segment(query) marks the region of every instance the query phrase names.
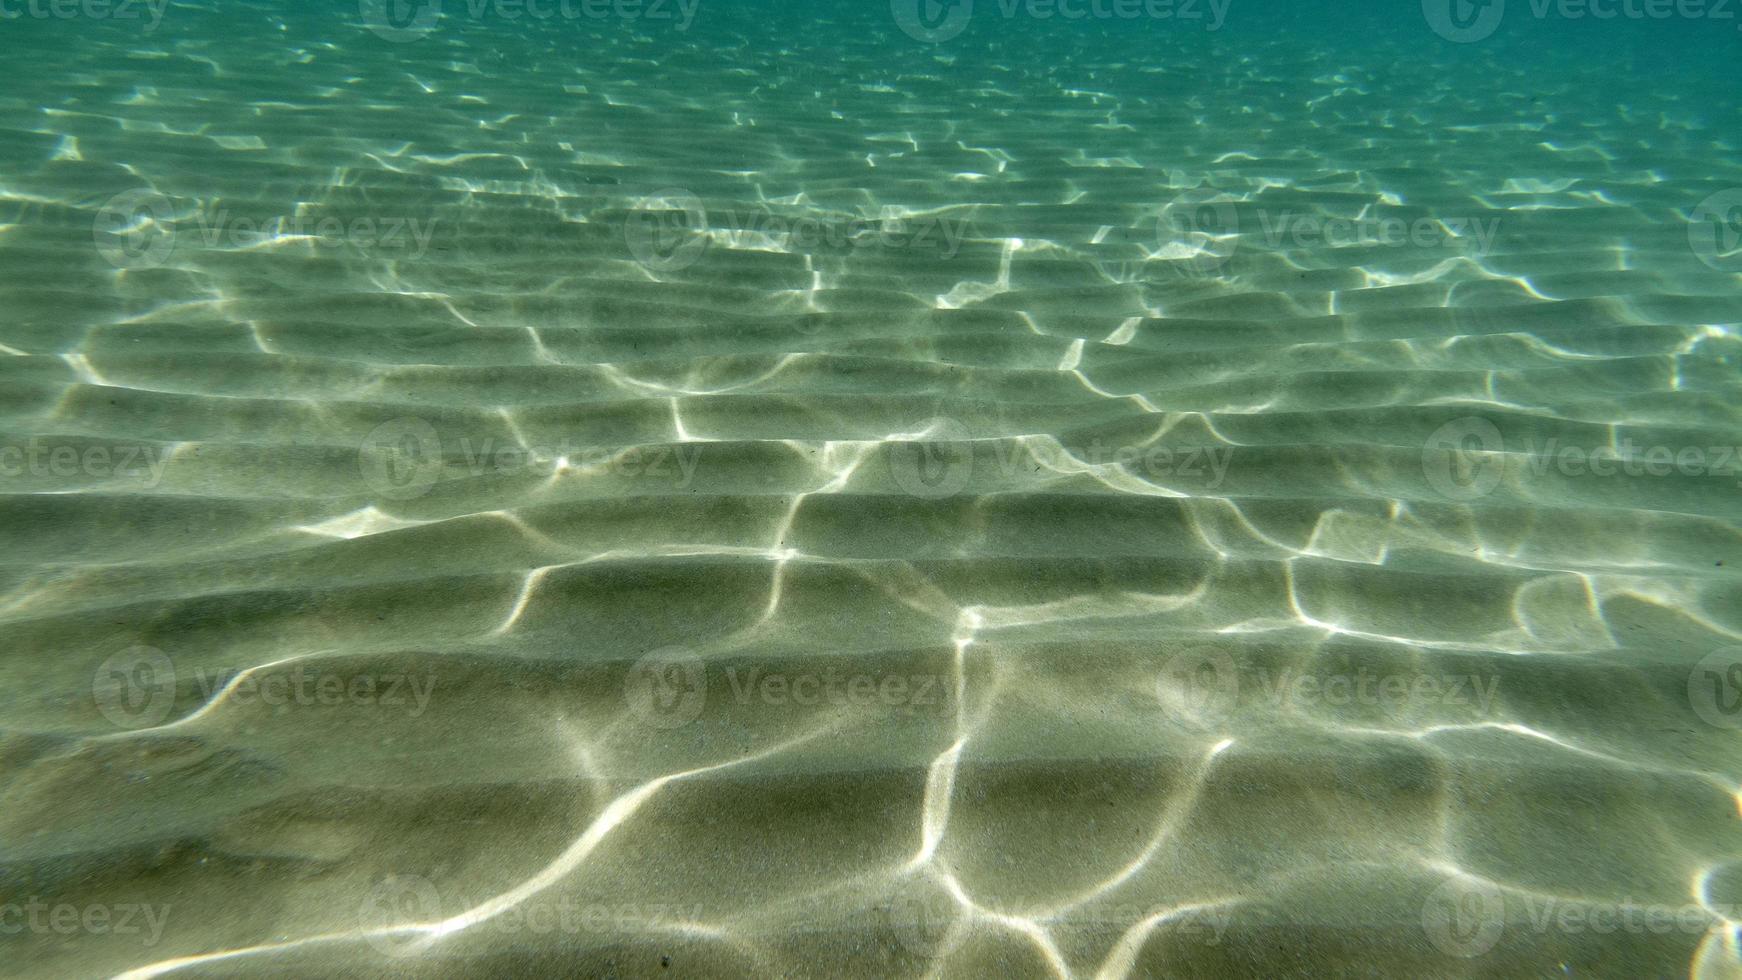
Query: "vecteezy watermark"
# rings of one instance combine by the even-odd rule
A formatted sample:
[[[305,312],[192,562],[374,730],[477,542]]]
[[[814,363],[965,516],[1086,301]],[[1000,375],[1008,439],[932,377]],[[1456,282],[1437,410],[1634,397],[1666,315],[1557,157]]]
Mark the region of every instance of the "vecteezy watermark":
[[[1688,692],[1690,703],[1698,717],[1712,726],[1727,729],[1742,729],[1742,647],[1730,647],[1718,651],[1702,659],[1691,672],[1688,681]]]
[[[93,238],[99,252],[110,264],[122,269],[149,269],[163,265],[175,248],[175,209],[167,197],[154,191],[141,188],[120,193],[109,199],[98,212],[93,223]]]
[[[653,727],[666,729],[682,727],[699,717],[707,701],[707,671],[699,657],[681,650],[656,650],[645,655],[631,666],[624,679],[624,698],[632,714]]]
[[[680,188],[669,188],[641,198],[630,210],[625,223],[625,237],[632,254],[641,265],[653,271],[679,271],[697,262],[708,245],[708,215],[705,207],[696,195]]]
[[[393,959],[414,955],[436,939],[425,927],[443,919],[441,895],[433,883],[426,878],[415,875],[389,875],[378,882],[365,896],[358,909],[358,920],[366,940],[377,951]]]
[[[0,935],[17,935],[28,933],[35,935],[67,937],[86,935],[137,937],[142,946],[151,947],[159,943],[172,906],[146,903],[102,903],[80,904],[50,901],[33,896],[22,900],[0,899]]]
[[[898,945],[917,957],[931,959],[939,952],[953,924],[963,914],[960,904],[938,886],[916,877],[903,880],[892,895],[876,909],[884,927],[894,936]]]
[[[1742,474],[1742,446],[1640,446],[1630,436],[1610,445],[1592,446],[1565,445],[1557,437],[1539,441],[1534,436],[1517,444],[1518,473],[1541,478],[1552,473],[1571,478],[1665,477],[1672,476],[1735,478]],[[1449,499],[1467,502],[1486,496],[1499,486],[1508,470],[1508,446],[1497,424],[1476,415],[1447,422],[1429,435],[1422,456],[1424,474],[1431,487]]]
[[[1273,711],[1298,711],[1324,707],[1374,710],[1389,717],[1400,717],[1423,708],[1450,708],[1465,716],[1493,717],[1500,686],[1500,677],[1478,672],[1425,673],[1413,671],[1381,671],[1362,666],[1333,671],[1319,667],[1296,670],[1244,667],[1229,654],[1218,650],[1176,654],[1166,661],[1157,680],[1157,697],[1169,714],[1188,718],[1228,714],[1252,704]]]
[[[98,668],[93,679],[93,698],[100,713],[117,727],[132,730],[152,727],[162,723],[173,708],[177,690],[174,664],[164,652],[148,646],[138,645],[112,654]]]
[[[1409,221],[1399,217],[1370,217],[1342,218],[1296,213],[1285,209],[1277,213],[1260,208],[1256,214],[1266,246],[1273,248],[1292,246],[1297,248],[1346,247],[1439,249],[1449,247],[1461,247],[1471,255],[1486,255],[1491,251],[1500,223],[1499,217],[1483,219],[1464,217],[1418,217]]]
[[[169,462],[169,454],[162,446],[147,444],[71,444],[31,437],[22,443],[0,444],[0,477],[9,478],[35,477],[40,478],[73,479],[82,477],[101,480],[123,480],[148,490],[159,485]]]
[[[1529,14],[1540,22],[1553,18],[1571,21],[1593,20],[1664,21],[1674,19],[1695,21],[1734,22],[1738,19],[1731,0],[1528,0]],[[1455,43],[1474,43],[1492,36],[1504,19],[1508,0],[1421,0],[1422,10],[1429,25],[1439,36]]]
[[[567,895],[538,893],[468,925],[468,932],[518,936],[619,936],[633,932],[693,924],[706,918],[701,904],[646,902],[584,902]],[[359,921],[367,941],[380,953],[395,959],[414,954],[438,937],[421,928],[490,904],[500,896],[493,892],[462,893],[455,889],[441,889],[424,876],[394,875],[384,878],[367,894],[359,910]]]
[[[337,662],[274,667],[266,670],[200,668],[180,671],[183,679],[190,679],[201,703],[208,704],[219,698],[238,705],[258,704],[273,708],[308,707],[374,707],[405,711],[411,718],[419,717],[427,710],[437,682],[433,674],[383,673],[349,670]],[[98,668],[93,679],[93,698],[100,713],[118,728],[134,730],[161,725],[173,709],[178,689],[178,670],[170,657],[159,649],[137,645],[110,656]]]
[[[698,719],[711,698],[741,707],[753,705],[774,710],[795,710],[815,707],[906,708],[943,713],[954,709],[955,687],[947,674],[918,670],[857,671],[830,667],[819,669],[769,669],[765,667],[732,665],[710,668],[693,654],[669,648],[645,655],[630,667],[623,682],[625,702],[634,716],[652,727],[671,730]],[[725,681],[710,693],[710,681]]]
[[[1688,226],[1690,247],[1701,261],[1716,271],[1734,273],[1742,272],[1742,187],[1715,193],[1704,199],[1693,211]]]
[[[348,247],[399,251],[414,259],[426,254],[440,219],[409,216],[375,215],[340,216],[332,214],[306,213],[258,218],[233,214],[226,209],[202,209],[196,213],[197,234],[205,247],[249,248],[275,241],[301,241],[318,248]]]
[[[678,271],[696,263],[709,247],[773,250],[805,254],[828,250],[839,251],[873,248],[930,252],[948,260],[958,254],[969,229],[969,219],[929,215],[910,215],[890,206],[877,218],[820,213],[776,212],[765,207],[745,209],[716,208],[712,215],[697,196],[682,188],[669,188],[641,198],[631,207],[625,221],[625,237],[633,257],[652,271]]]
[[[456,478],[525,473],[552,478],[570,476],[607,476],[661,482],[679,490],[691,486],[704,447],[699,442],[611,448],[562,439],[553,445],[527,446],[490,436],[464,435],[444,441],[430,422],[419,417],[401,417],[374,427],[359,447],[358,466],[366,486],[387,499],[408,500],[425,495],[438,482],[451,463]]]
[[[1433,946],[1445,955],[1462,959],[1478,958],[1492,951],[1509,931],[1543,935],[1553,932],[1568,935],[1703,935],[1734,920],[1742,906],[1689,904],[1672,905],[1630,901],[1574,901],[1554,896],[1504,890],[1492,882],[1467,876],[1445,880],[1429,894],[1422,908],[1422,927]]]
[[[1485,39],[1495,32],[1504,16],[1505,0],[1421,0],[1421,8],[1428,24],[1441,38],[1458,43],[1471,43]]]
[[[1149,923],[1148,935],[1162,933],[1208,946],[1219,945],[1233,920],[1233,905],[1176,906],[1125,902],[1076,907],[1039,919],[1047,929],[1079,937],[1100,936],[1112,942],[1140,923]],[[889,897],[873,908],[876,915],[901,948],[920,958],[932,958],[941,950],[952,926],[964,916],[964,910],[951,894],[919,875],[904,879]]]
[[[365,484],[383,496],[393,500],[409,500],[426,494],[439,479],[445,464],[442,443],[433,425],[420,417],[402,417],[377,425],[364,439],[359,449],[358,465]]]
[[[144,33],[156,31],[170,0],[0,0],[0,20],[32,19],[37,20],[70,20],[75,19],[125,21],[146,21]]]
[[[1184,22],[1211,31],[1219,30],[1225,22],[1231,0],[977,0],[982,10],[992,9],[1006,22],[1021,17],[1037,21],[1139,20]],[[928,43],[941,43],[962,34],[974,16],[976,0],[890,0],[891,13],[897,26],[912,39]]]
[[[1168,261],[1173,268],[1190,276],[1205,277],[1221,274],[1244,242],[1272,250],[1344,248],[1450,250],[1477,257],[1492,252],[1501,219],[1459,216],[1405,217],[1374,212],[1348,218],[1303,212],[1255,207],[1204,187],[1184,191],[1160,210],[1156,223],[1157,247],[1151,258]]]
[[[389,215],[338,215],[314,208],[298,214],[257,217],[235,214],[224,208],[200,208],[183,217],[167,197],[149,190],[132,190],[112,197],[99,211],[93,223],[93,236],[100,253],[112,264],[121,269],[147,269],[163,265],[183,241],[191,239],[207,248],[246,249],[272,244],[303,244],[318,248],[345,248],[390,251],[415,259],[427,253],[440,219]]]
[[[183,234],[190,234],[207,248],[245,249],[272,243],[303,243],[318,248],[351,248],[398,251],[415,258],[426,254],[440,219],[382,215],[342,216],[310,213],[259,218],[233,214],[226,209],[200,209],[192,215],[193,226],[184,232],[171,203],[164,196],[148,191],[129,191],[110,199],[98,214],[93,230],[99,250],[114,266],[128,269],[160,267],[175,250]]]
[[[444,16],[462,17],[476,23],[498,23],[512,25],[528,22],[621,20],[666,25],[679,32],[687,31],[695,19],[701,0],[359,0],[359,10],[364,27],[381,38],[397,43],[417,40],[437,30]]]
[[[1479,715],[1492,715],[1500,682],[1499,678],[1474,672],[1437,674],[1385,673],[1359,668],[1351,672],[1297,673],[1258,671],[1258,691],[1267,704],[1279,709],[1316,706],[1370,706],[1392,715],[1427,704],[1471,708]]]
[[[1504,439],[1498,427],[1487,419],[1473,416],[1458,419],[1438,427],[1429,437],[1424,448],[1422,460],[1424,475],[1434,489],[1450,499],[1465,501],[1487,496],[1500,484],[1505,475]]]
[[[1150,937],[1163,934],[1207,946],[1219,946],[1234,917],[1233,904],[1180,906],[1161,904],[1144,904],[1127,902],[1072,909],[1044,919],[1048,928],[1063,930],[1074,936],[1098,935],[1113,939],[1123,935],[1139,923],[1152,923],[1147,932]]]
[[[220,695],[239,706],[257,703],[270,707],[378,707],[403,711],[410,717],[417,718],[426,711],[438,681],[434,674],[352,672],[333,665],[311,667],[300,664],[260,674],[233,668],[195,671],[193,677],[203,703]]]
[[[1098,438],[1080,446],[1067,446],[1054,440],[985,440],[986,453],[975,454],[973,438],[964,425],[946,416],[932,419],[920,434],[890,440],[886,455],[891,480],[903,491],[918,498],[937,499],[956,495],[966,489],[980,468],[984,478],[1007,480],[1019,474],[1041,472],[1064,473],[1081,472],[1112,465],[1141,478],[1203,480],[1205,489],[1220,487],[1233,460],[1233,447],[1174,447],[1150,444],[1110,444]]]
[[[1206,188],[1185,190],[1163,207],[1157,218],[1155,257],[1168,261],[1170,267],[1188,278],[1207,278],[1222,274],[1239,245],[1241,231],[1240,214],[1234,202]]]
[[[973,476],[975,456],[970,433],[962,424],[948,417],[937,417],[925,426],[923,439],[897,441],[888,448],[888,463],[891,480],[905,492],[915,497],[934,499],[953,496],[963,491]]]

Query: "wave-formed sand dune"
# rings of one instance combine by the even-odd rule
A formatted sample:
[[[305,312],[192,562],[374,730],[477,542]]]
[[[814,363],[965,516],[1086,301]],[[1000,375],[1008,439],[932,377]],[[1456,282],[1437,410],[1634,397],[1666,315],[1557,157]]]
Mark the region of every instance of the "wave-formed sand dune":
[[[843,17],[708,7],[686,31],[649,19],[477,21],[454,9],[426,34],[370,31],[359,9],[175,4],[154,32],[120,20],[16,21],[0,130],[0,971],[10,975],[1143,976],[1738,976],[1742,896],[1742,490],[1742,265],[1689,238],[1702,201],[1742,185],[1733,139],[1695,121],[1737,112],[1645,90],[1618,105],[1552,56],[1534,77],[1502,41],[1447,56],[1421,25],[1372,42],[1366,68],[1256,30],[1126,32],[1027,23],[934,46],[905,38],[880,5]]]

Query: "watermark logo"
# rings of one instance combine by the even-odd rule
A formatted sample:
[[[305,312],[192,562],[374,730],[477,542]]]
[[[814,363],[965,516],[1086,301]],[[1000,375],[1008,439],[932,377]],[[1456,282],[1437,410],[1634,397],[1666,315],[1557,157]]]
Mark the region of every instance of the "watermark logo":
[[[947,259],[957,256],[969,232],[969,219],[929,214],[912,215],[893,205],[884,206],[877,217],[815,211],[776,211],[762,205],[741,211],[725,208],[709,212],[695,195],[681,189],[670,189],[642,198],[628,211],[624,233],[633,257],[654,273],[678,271],[695,264],[709,248],[772,250],[795,254],[825,254],[874,248],[929,252]]]
[[[527,20],[541,22],[615,19],[654,22],[674,22],[675,31],[685,32],[694,21],[701,0],[445,0],[450,6],[444,12],[444,0],[359,0],[359,10],[363,24],[369,31],[393,43],[403,43],[422,39],[436,30],[445,12],[464,17],[475,23],[500,22],[511,25]]]
[[[1256,214],[1266,245],[1272,249],[1289,246],[1297,248],[1407,248],[1432,249],[1452,247],[1464,254],[1484,256],[1491,252],[1500,227],[1500,218],[1445,217],[1405,219],[1401,217],[1376,215],[1350,218],[1298,213],[1286,209],[1276,213],[1261,208]]]
[[[150,489],[159,486],[170,462],[169,453],[160,446],[148,444],[57,444],[33,436],[21,444],[0,444],[0,477],[11,478],[122,480]]]
[[[341,215],[328,208],[307,208],[295,214],[256,217],[234,214],[227,209],[200,208],[178,223],[172,202],[156,192],[138,188],[112,197],[97,214],[93,224],[93,238],[105,260],[123,270],[161,267],[180,244],[181,231],[206,248],[247,249],[279,243],[299,244],[328,249],[345,247],[400,252],[417,258],[427,253],[440,220],[375,214]]]
[[[1239,216],[1234,202],[1225,200],[1212,200],[1213,192],[1205,190],[1183,192],[1162,209],[1157,218],[1158,257],[1169,261],[1173,269],[1192,278],[1210,278],[1222,273],[1239,245]]]
[[[79,19],[121,21],[137,21],[144,18],[147,22],[143,32],[150,35],[157,29],[170,0],[0,0],[0,20],[14,20],[25,18],[36,20],[64,20]]]
[[[1203,651],[1176,655],[1165,665],[1157,682],[1157,691],[1160,702],[1172,718],[1198,719],[1231,712],[1238,703],[1240,691],[1239,668],[1231,654],[1223,651]]]
[[[404,416],[375,427],[361,443],[358,459],[360,471],[368,487],[389,499],[406,500],[426,495],[446,471],[457,477],[481,478],[519,473],[534,474],[543,479],[576,478],[612,478],[642,480],[683,489],[692,486],[704,449],[701,443],[651,444],[620,447],[600,446],[568,435],[534,447],[488,435],[443,438],[425,418]],[[0,446],[0,474],[5,473],[5,448]]]
[[[1504,476],[1504,460],[1499,454],[1506,448],[1500,431],[1491,421],[1478,417],[1464,417],[1440,426],[1428,438],[1422,459],[1424,474],[1428,482],[1438,492],[1451,500],[1468,501],[1486,496],[1498,486]]]
[[[172,661],[165,653],[152,647],[140,645],[126,649],[107,658],[96,671],[92,687],[95,704],[102,715],[119,728],[134,730],[160,725],[172,710],[176,692],[176,675]]]
[[[948,260],[958,254],[969,229],[969,220],[932,215],[905,215],[898,207],[886,206],[878,217],[799,213],[777,214],[764,208],[741,213],[728,210],[719,216],[726,227],[709,233],[713,239],[722,241],[728,247],[774,248],[791,253],[810,253],[853,249],[878,248],[933,252]]]
[[[1565,478],[1632,478],[1680,476],[1724,478],[1742,487],[1742,445],[1679,446],[1637,444],[1630,435],[1608,444],[1592,446],[1569,445],[1554,437],[1540,442],[1534,437],[1514,441],[1519,463],[1515,473],[1541,479],[1552,474]],[[1480,417],[1464,417],[1445,424],[1430,434],[1423,451],[1423,471],[1433,488],[1451,500],[1470,501],[1494,491],[1507,470],[1504,439],[1495,423]]]
[[[379,425],[365,437],[359,451],[359,468],[366,485],[390,500],[407,500],[424,496],[439,479],[443,463],[441,442],[433,426],[423,418],[403,417]]]
[[[403,710],[414,719],[426,712],[437,683],[435,675],[355,673],[327,667],[313,667],[300,663],[288,669],[259,673],[242,669],[196,670],[193,678],[207,704],[221,696],[237,705],[259,704],[272,708],[307,707],[377,707]]]
[[[1539,22],[1554,18],[1567,21],[1665,21],[1673,19],[1722,22],[1736,21],[1730,0],[1529,0],[1529,15]],[[1421,0],[1424,17],[1437,35],[1455,43],[1471,43],[1484,40],[1494,34],[1505,16],[1506,0]]]
[[[708,703],[755,706],[760,710],[792,711],[812,708],[907,709],[943,714],[952,711],[956,693],[949,676],[938,672],[886,670],[853,673],[832,664],[820,670],[731,665],[711,671],[695,656],[674,649],[648,654],[631,667],[624,679],[625,700],[633,714],[652,726],[668,730],[694,722]],[[719,703],[710,696],[709,683],[722,679],[726,682],[717,693],[728,700]]]
[[[360,706],[403,710],[416,719],[428,709],[438,679],[432,674],[377,674],[299,663],[289,668],[260,671],[243,668],[179,670],[163,651],[139,645],[109,657],[98,669],[93,679],[93,696],[100,713],[119,728],[133,730],[160,725],[171,711],[178,687],[177,676],[190,682],[203,704],[211,704],[220,699],[239,706],[257,704],[272,708]]]
[[[919,878],[908,878],[879,910],[899,946],[919,958],[931,959],[939,952],[951,927],[962,910],[949,894]]]
[[[1201,650],[1177,654],[1168,659],[1157,679],[1157,697],[1170,718],[1196,720],[1224,717],[1245,706],[1257,706],[1269,711],[1297,713],[1324,707],[1378,712],[1392,718],[1404,717],[1420,709],[1449,709],[1463,716],[1494,716],[1500,687],[1500,677],[1475,673],[1381,672],[1362,666],[1347,666],[1340,670],[1297,670],[1250,666],[1243,668],[1228,651]]]
[[[1131,903],[1097,904],[1091,909],[1074,909],[1047,919],[1048,924],[1111,944],[1119,942],[1137,923],[1148,923],[1148,936],[1167,935],[1171,941],[1189,941],[1194,944],[1209,947],[1220,946],[1227,930],[1233,924],[1234,906],[1225,904],[1195,905],[1143,905]]]
[[[170,201],[163,195],[151,190],[141,188],[120,193],[109,199],[99,211],[93,223],[93,239],[100,254],[115,267],[126,270],[151,269],[163,265],[173,252],[176,244],[173,227],[174,211]]]
[[[1020,17],[1036,21],[1134,20],[1204,22],[1204,30],[1217,31],[1224,24],[1231,0],[991,0],[991,6],[1002,20],[1010,21]],[[974,14],[974,0],[891,0],[891,13],[902,32],[918,41],[935,44],[950,40],[960,34]]]
[[[1502,937],[1506,922],[1505,896],[1499,888],[1489,883],[1473,879],[1454,878],[1441,884],[1427,898],[1422,911],[1422,925],[1431,943],[1444,954],[1463,959],[1475,958],[1492,950]]]
[[[889,440],[885,456],[893,482],[907,494],[931,500],[960,494],[976,470],[1009,481],[1036,473],[1077,473],[1113,466],[1138,479],[1197,483],[1210,490],[1221,486],[1234,460],[1233,447],[1179,447],[1146,442],[1139,444],[1110,444],[1098,438],[1082,445],[1068,446],[1053,440],[988,440],[975,443],[966,427],[946,416],[932,419],[920,433]],[[975,445],[986,447],[977,456]]]
[[[1696,256],[1706,265],[1720,272],[1742,272],[1742,189],[1731,189],[1716,193],[1706,198],[1695,208],[1688,226],[1688,233],[1690,245]]]
[[[653,271],[664,272],[680,271],[692,265],[700,259],[708,244],[708,218],[706,209],[696,195],[680,188],[669,188],[643,198],[629,211],[624,232],[631,253],[640,264]]]
[[[925,43],[943,43],[959,35],[967,26],[973,15],[974,0],[890,0],[891,12],[898,27],[912,39]]]
[[[385,956],[395,959],[415,955],[431,942],[431,937],[423,930],[407,927],[441,920],[441,897],[434,884],[426,878],[414,875],[390,875],[379,882],[365,897],[359,909],[359,922],[369,945]]]
[[[440,223],[439,219],[382,215],[342,216],[325,209],[259,218],[233,214],[227,209],[207,209],[199,210],[196,216],[199,237],[205,247],[251,248],[277,241],[305,243],[318,248],[352,247],[371,250],[392,250],[408,253],[413,259],[426,254]]]
[[[956,495],[966,487],[973,471],[973,450],[970,432],[955,419],[939,416],[926,425],[922,439],[894,441],[889,447],[887,457],[891,477],[896,485],[912,496],[928,499],[938,499]]]
[[[766,671],[756,667],[743,669],[728,667],[724,672],[734,701],[741,706],[755,702],[774,707],[828,705],[837,707],[906,706],[943,711],[952,703],[953,688],[946,676],[933,673],[844,673],[831,667],[822,671]]]
[[[365,27],[377,36],[394,43],[402,43],[421,39],[436,29],[442,14],[442,0],[360,0],[359,11]]]
[[[660,729],[673,729],[687,724],[699,717],[707,701],[706,670],[700,659],[694,655],[678,650],[659,650],[643,656],[629,669],[624,682],[625,700],[632,713],[645,723]]]
[[[1223,276],[1237,251],[1248,244],[1270,250],[1381,249],[1419,249],[1481,257],[1491,253],[1500,230],[1501,218],[1474,216],[1411,216],[1369,207],[1356,217],[1257,207],[1231,198],[1227,192],[1202,186],[1185,189],[1156,213],[1155,247],[1145,259],[1164,261],[1171,272],[1193,280]],[[1130,281],[1125,266],[1103,267],[1113,281]]]
[[[570,896],[545,893],[529,897],[469,922],[468,932],[512,936],[591,935],[596,938],[662,930],[671,931],[703,921],[709,912],[702,903],[583,903]],[[441,889],[429,880],[417,875],[390,875],[372,889],[359,908],[359,923],[368,942],[388,958],[399,959],[415,955],[439,939],[441,934],[431,927],[466,912],[497,904],[501,894],[489,891],[466,892],[456,888]]]
[[[1496,31],[1504,16],[1506,0],[1421,0],[1422,10],[1429,25],[1440,37],[1455,43],[1474,43],[1488,38]]]
[[[20,902],[8,901],[0,904],[0,936],[12,936],[27,932],[39,936],[75,937],[81,934],[126,937],[138,937],[141,945],[151,948],[159,943],[172,906],[143,903],[123,903],[80,905],[51,902],[35,896]]]
[[[1566,900],[1557,896],[1516,892],[1509,894],[1493,883],[1462,875],[1442,883],[1429,894],[1422,908],[1422,927],[1433,946],[1445,955],[1461,959],[1474,959],[1492,952],[1506,933],[1581,935],[1663,935],[1706,936],[1732,922],[1739,909],[1733,904],[1692,902],[1674,906],[1625,899],[1618,901]]]
[[[1715,727],[1729,729],[1742,729],[1742,647],[1731,647],[1716,652],[1702,659],[1690,674],[1688,682],[1688,695],[1695,713],[1705,722]]]

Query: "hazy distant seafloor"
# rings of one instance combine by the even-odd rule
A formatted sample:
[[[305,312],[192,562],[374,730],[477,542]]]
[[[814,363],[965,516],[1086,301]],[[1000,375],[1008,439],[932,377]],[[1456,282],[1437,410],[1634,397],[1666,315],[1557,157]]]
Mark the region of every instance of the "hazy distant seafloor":
[[[1496,42],[1452,49],[1411,21],[1348,52],[1259,30],[977,30],[948,45],[914,43],[873,3],[851,18],[703,6],[694,24],[446,20],[425,38],[393,44],[360,28],[354,8],[173,5],[153,33],[113,20],[8,22],[0,118],[0,447],[0,707],[0,906],[1,975],[1145,976],[1738,976],[1742,755],[1723,685],[1742,639],[1742,471],[1590,473],[1536,465],[1545,447],[1721,448],[1742,442],[1739,268],[1689,247],[1698,202],[1742,184],[1736,104],[1692,86],[1617,85],[1627,66]],[[1405,247],[1273,231],[1389,218],[1443,229]],[[1670,910],[1671,928],[1577,926],[1626,910]],[[1159,236],[1180,205],[1238,225]],[[170,210],[106,228],[113,194]]]

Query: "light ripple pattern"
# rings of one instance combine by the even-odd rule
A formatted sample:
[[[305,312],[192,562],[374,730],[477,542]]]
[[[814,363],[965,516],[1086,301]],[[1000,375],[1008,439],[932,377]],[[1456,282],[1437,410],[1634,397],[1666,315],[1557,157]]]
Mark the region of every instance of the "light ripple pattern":
[[[1656,57],[1514,11],[1492,39],[1453,44],[1415,6],[1331,13],[1218,3],[1208,24],[1048,19],[985,3],[968,24],[918,25],[882,3],[585,5],[420,4],[193,0],[0,21],[9,79],[0,108],[0,975],[24,977],[329,976],[849,977],[1742,977],[1742,258],[1724,248],[1724,205],[1742,212],[1734,37],[1710,85],[1687,47]]]

